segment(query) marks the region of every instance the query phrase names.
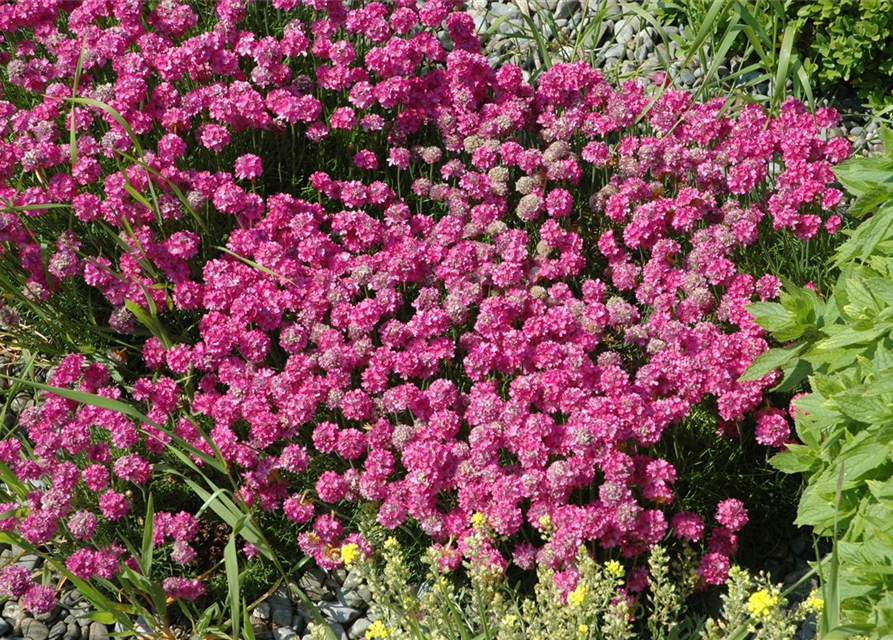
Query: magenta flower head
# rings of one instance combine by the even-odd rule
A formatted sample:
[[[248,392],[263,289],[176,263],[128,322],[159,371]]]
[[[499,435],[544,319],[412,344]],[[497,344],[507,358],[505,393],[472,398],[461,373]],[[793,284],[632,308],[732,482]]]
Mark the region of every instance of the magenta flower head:
[[[739,531],[748,521],[748,513],[742,502],[736,499],[727,499],[718,504],[715,516],[718,522],[727,527],[734,532]]]
[[[205,586],[200,580],[175,577],[164,579],[163,586],[164,591],[170,598],[193,601],[205,594],[206,590]]]
[[[26,567],[20,565],[10,564],[5,567],[0,574],[0,595],[10,598],[20,598],[33,583],[30,573]]]
[[[675,535],[680,538],[693,542],[700,540],[703,536],[704,532],[704,523],[701,517],[692,512],[681,512],[674,515],[671,521],[671,526]]]
[[[768,408],[761,411],[757,414],[755,436],[758,443],[765,445],[778,448],[783,447],[790,437],[790,429],[789,424],[782,410],[774,408]]]
[[[728,557],[719,553],[707,553],[701,560],[697,572],[706,583],[712,585],[722,585],[728,575],[730,564]]]
[[[20,602],[21,606],[26,610],[36,614],[42,614],[50,612],[57,604],[55,591],[52,587],[48,586],[33,584],[22,596]]]
[[[254,179],[260,177],[263,171],[261,158],[252,154],[245,154],[236,159],[234,166],[234,171],[237,178],[242,179]]]

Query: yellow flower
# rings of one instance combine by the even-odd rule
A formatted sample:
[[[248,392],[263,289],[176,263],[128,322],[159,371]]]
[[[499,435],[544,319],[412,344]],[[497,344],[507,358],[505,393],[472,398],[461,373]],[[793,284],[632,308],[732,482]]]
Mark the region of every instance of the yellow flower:
[[[617,577],[622,577],[625,573],[625,568],[618,561],[614,560],[609,560],[605,562],[604,566],[606,573],[612,576]]]
[[[370,624],[366,631],[365,636],[366,640],[373,640],[386,638],[388,636],[392,633],[392,629],[387,628],[381,620],[376,620]]]
[[[585,599],[586,594],[586,590],[584,586],[580,585],[570,592],[567,599],[568,603],[575,607],[582,605]]]
[[[517,616],[513,614],[509,614],[505,616],[503,621],[506,627],[512,627],[517,621]]]
[[[485,528],[487,524],[487,518],[485,514],[478,512],[474,512],[471,517],[471,523],[473,528],[480,530]]]
[[[822,612],[824,604],[822,597],[818,594],[818,590],[814,590],[809,595],[804,604],[807,609],[818,614]]]
[[[767,617],[771,612],[775,606],[779,604],[780,600],[779,596],[775,593],[770,592],[768,589],[762,589],[753,593],[749,598],[747,602],[747,607],[752,617],[759,619]]]
[[[548,514],[541,516],[538,520],[538,524],[543,530],[547,530],[551,528],[552,522],[551,518]]]
[[[586,634],[589,630],[589,629],[588,625],[584,624],[581,623],[578,628],[579,633],[584,634]]]
[[[340,550],[340,556],[345,566],[349,568],[352,566],[354,562],[360,558],[362,554],[357,544],[353,543],[349,543],[342,546]]]

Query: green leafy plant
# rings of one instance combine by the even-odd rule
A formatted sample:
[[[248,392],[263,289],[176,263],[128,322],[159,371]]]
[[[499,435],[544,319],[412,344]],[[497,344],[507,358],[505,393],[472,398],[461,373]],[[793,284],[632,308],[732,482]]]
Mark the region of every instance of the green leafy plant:
[[[681,562],[672,562],[663,545],[652,548],[647,564],[649,587],[632,602],[616,595],[625,582],[624,567],[617,561],[596,562],[584,546],[579,549],[576,579],[565,588],[559,587],[554,573],[541,564],[532,593],[522,593],[506,577],[486,564],[486,552],[464,563],[464,571],[447,575],[438,569],[441,559],[433,548],[427,555],[430,570],[425,583],[418,589],[411,586],[405,551],[394,538],[388,537],[374,556],[360,559],[359,571],[367,580],[375,598],[375,620],[365,636],[369,639],[416,640],[543,640],[557,637],[584,640],[639,638],[657,640],[743,640],[750,637],[768,640],[792,638],[798,620],[819,609],[823,600],[814,595],[798,607],[788,608],[786,598],[792,588],[783,592],[764,575],[752,576],[745,570],[734,566],[727,581],[721,617],[711,618],[694,614],[685,605],[697,581],[694,550]],[[486,549],[486,526],[464,541],[472,548]],[[318,626],[310,634],[320,633]],[[828,635],[827,640],[840,636]]]
[[[889,43],[893,34],[893,4],[886,0],[812,0],[808,2],[791,3],[788,14],[796,28],[802,32],[801,51],[808,54],[812,61],[811,70],[825,86],[829,86],[843,81],[851,83],[861,97],[869,98],[876,103],[889,102],[893,81],[893,59],[889,54]]]
[[[777,368],[783,374],[778,388],[792,390],[807,381],[809,392],[793,401],[798,442],[790,444],[770,462],[781,471],[803,474],[807,485],[800,500],[796,524],[812,526],[818,535],[838,537],[831,564],[821,569],[835,592],[831,602],[840,601],[840,608],[832,606],[823,622],[827,632],[841,638],[867,632],[878,638],[889,637],[893,630],[893,538],[889,531],[893,516],[893,250],[893,133],[882,131],[888,155],[851,159],[836,169],[838,178],[856,198],[853,210],[859,215],[875,212],[849,233],[849,240],[840,247],[833,262],[841,271],[830,296],[824,301],[812,290],[789,287],[779,303],[760,303],[749,306],[755,320],[783,345],[768,351],[755,361],[744,377],[759,377]]]

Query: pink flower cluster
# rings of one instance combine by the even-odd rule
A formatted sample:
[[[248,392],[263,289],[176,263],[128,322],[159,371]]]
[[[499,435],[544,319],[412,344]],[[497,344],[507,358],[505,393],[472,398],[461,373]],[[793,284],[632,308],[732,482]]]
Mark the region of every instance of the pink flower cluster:
[[[691,542],[704,538],[705,524],[697,514],[671,512],[676,470],[648,452],[693,406],[713,398],[725,424],[746,420],[774,378],[738,383],[737,378],[767,345],[744,305],[777,295],[778,280],[739,272],[735,253],[755,241],[764,218],[806,240],[821,230],[823,212],[839,201],[830,168],[850,153],[847,141],[821,136],[837,115],[825,108],[814,117],[793,100],[774,119],[752,104],[735,116],[724,113],[722,99],[699,104],[682,92],[667,90],[652,104],[648,87],[629,81],[617,90],[585,63],[554,65],[531,87],[515,65],[492,70],[480,52],[471,19],[448,0],[373,2],[351,9],[338,0],[303,0],[316,11],[308,24],[294,16],[280,37],[240,30],[247,3],[219,0],[213,29],[187,38],[198,18],[188,2],[92,1],[0,4],[0,28],[6,38],[27,27],[35,40],[19,40],[7,67],[9,81],[35,97],[31,108],[0,99],[0,196],[16,205],[36,205],[21,216],[0,213],[0,246],[16,250],[32,297],[48,298],[64,278],[80,278],[108,300],[112,330],[130,334],[137,320],[124,303],[200,314],[195,339],[166,347],[154,337],[144,343],[145,366],[155,374],[135,381],[129,395],[182,440],[212,455],[206,434],[240,478],[239,499],[265,512],[280,509],[295,523],[312,523],[299,542],[323,567],[340,565],[339,546],[365,543],[326,511],[337,502],[374,502],[385,528],[416,520],[453,565],[461,558],[472,514],[481,513],[493,532],[518,540],[522,529],[550,529],[542,544],[475,551],[490,566],[544,562],[558,570],[571,565],[581,543],[594,542],[632,558],[672,533]],[[131,513],[130,486],[146,484],[170,436],[114,412],[53,396],[21,418],[35,446],[33,461],[5,442],[0,453],[19,478],[47,486],[30,494],[26,518],[3,523],[37,545],[64,529],[87,541],[100,518],[113,521]],[[354,181],[318,171],[309,176],[313,197],[245,190],[264,174],[261,157],[240,155],[230,171],[211,171],[186,161],[191,147],[223,152],[246,130],[278,134],[294,126],[322,151],[328,136],[366,136],[369,143],[352,155]],[[721,582],[747,516],[741,504],[721,503],[700,572],[707,583]],[[103,170],[117,153],[134,153],[123,127],[104,110],[65,103],[84,42],[78,94],[108,102],[143,139],[145,167]],[[51,384],[119,398],[106,369],[77,355],[61,362]],[[155,545],[171,543],[174,560],[189,567],[198,525],[189,513],[156,513]],[[206,261],[173,183],[192,206],[234,226],[223,253]],[[46,257],[28,229],[27,216],[55,215],[40,204],[70,202],[77,222]],[[69,567],[83,578],[113,575],[121,548],[75,551]],[[90,252],[86,231],[96,219],[121,230],[123,249],[118,256]],[[779,447],[789,435],[773,412],[758,419],[758,441]],[[193,600],[204,592],[201,583],[186,577],[164,581],[169,596]],[[306,492],[300,480],[313,456],[327,456],[330,466]],[[160,204],[156,212],[132,196],[151,184]],[[189,371],[198,382],[187,395],[174,380]],[[86,505],[71,502],[80,483],[95,497]],[[70,164],[69,117],[77,135],[77,163]],[[299,3],[281,0],[272,5],[291,12]],[[823,221],[830,232],[840,223],[832,215]],[[56,26],[65,8],[68,32]]]

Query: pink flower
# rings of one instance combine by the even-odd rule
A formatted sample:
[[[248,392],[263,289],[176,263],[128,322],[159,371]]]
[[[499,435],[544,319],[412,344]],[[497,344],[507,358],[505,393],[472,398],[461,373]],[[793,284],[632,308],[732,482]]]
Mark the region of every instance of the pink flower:
[[[214,124],[203,124],[199,129],[197,134],[199,141],[203,147],[219,152],[230,142],[230,137],[226,127]]]
[[[109,489],[99,497],[99,506],[102,513],[108,520],[117,520],[123,517],[130,510],[130,505],[125,495],[116,492]]]
[[[20,565],[8,564],[0,573],[0,594],[9,598],[20,598],[33,583],[30,572],[26,567]]]
[[[258,156],[251,154],[245,154],[236,159],[234,167],[236,177],[240,179],[254,179],[259,177],[263,174],[262,161]]]
[[[50,612],[56,607],[57,603],[55,591],[52,587],[34,584],[28,588],[26,592],[21,596],[20,603],[23,609],[36,614],[44,614]]]
[[[355,155],[353,159],[355,165],[360,169],[373,170],[378,167],[378,161],[374,152],[367,150],[362,150]]]
[[[756,440],[761,444],[778,448],[784,446],[790,437],[790,428],[782,410],[773,408],[769,408],[758,412],[756,420]]]
[[[728,575],[730,564],[728,557],[718,553],[707,553],[701,560],[697,572],[707,584],[714,585],[722,585]]]
[[[164,579],[163,586],[164,592],[171,598],[182,600],[193,601],[205,594],[206,590],[205,586],[200,580],[174,577]]]
[[[695,542],[701,539],[704,533],[704,522],[698,515],[692,512],[681,512],[674,515],[671,521],[671,526],[675,535],[680,538]]]
[[[718,504],[715,516],[718,522],[727,527],[734,532],[738,531],[748,522],[748,513],[742,502],[736,499],[726,499]]]

